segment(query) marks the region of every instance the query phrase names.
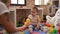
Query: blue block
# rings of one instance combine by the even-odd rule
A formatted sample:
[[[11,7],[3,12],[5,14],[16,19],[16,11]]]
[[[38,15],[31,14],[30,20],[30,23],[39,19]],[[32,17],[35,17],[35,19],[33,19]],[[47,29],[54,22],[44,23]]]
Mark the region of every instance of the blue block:
[[[44,23],[41,23],[41,26],[44,26]]]
[[[30,34],[30,33],[27,29],[26,31],[25,29],[24,34]]]

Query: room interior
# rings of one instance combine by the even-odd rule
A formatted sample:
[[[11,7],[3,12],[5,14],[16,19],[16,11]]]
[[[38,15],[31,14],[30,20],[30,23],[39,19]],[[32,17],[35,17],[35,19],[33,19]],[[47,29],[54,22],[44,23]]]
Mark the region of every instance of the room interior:
[[[56,12],[60,7],[60,0],[6,0],[6,3],[5,3],[10,11],[11,20],[12,20],[15,27],[16,27],[16,25],[17,21],[18,21],[24,18],[28,17],[28,15],[29,15],[32,8],[32,7],[36,6],[38,9],[39,10],[38,15],[40,16],[41,20],[44,20],[44,16],[48,15],[53,16],[54,16]],[[15,1],[15,2],[14,3],[14,1]],[[4,31],[4,33],[5,33],[5,32]]]

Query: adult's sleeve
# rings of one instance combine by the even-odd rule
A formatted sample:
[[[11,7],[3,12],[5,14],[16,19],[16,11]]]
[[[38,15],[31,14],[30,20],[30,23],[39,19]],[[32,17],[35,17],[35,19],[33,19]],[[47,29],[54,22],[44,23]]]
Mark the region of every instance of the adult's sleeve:
[[[9,11],[5,4],[1,2],[0,3],[0,15],[4,14],[5,13],[9,13]]]

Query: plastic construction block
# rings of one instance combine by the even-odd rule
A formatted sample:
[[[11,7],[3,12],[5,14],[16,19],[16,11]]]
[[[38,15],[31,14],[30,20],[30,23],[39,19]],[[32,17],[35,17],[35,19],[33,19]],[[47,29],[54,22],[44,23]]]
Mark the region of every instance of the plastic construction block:
[[[24,34],[30,34],[30,33],[27,29],[26,31],[25,29]]]
[[[50,32],[50,34],[56,34],[58,33]]]
[[[58,33],[60,34],[60,28],[58,28]]]
[[[52,31],[55,33],[59,32],[55,29]]]
[[[52,25],[50,24],[44,23],[44,25],[50,27]]]
[[[44,23],[41,23],[41,26],[44,26]]]

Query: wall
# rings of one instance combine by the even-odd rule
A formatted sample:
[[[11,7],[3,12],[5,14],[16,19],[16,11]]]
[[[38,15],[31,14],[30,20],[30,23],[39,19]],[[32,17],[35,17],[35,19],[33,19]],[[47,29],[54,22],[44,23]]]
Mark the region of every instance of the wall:
[[[10,4],[10,0],[8,0],[6,4],[10,11],[15,11],[14,13],[16,13],[16,8],[17,9],[30,9],[35,6],[34,4],[34,0],[26,0],[26,6],[11,6]],[[44,15],[48,15],[48,7],[50,6],[46,5],[40,5],[40,8],[44,8],[44,12],[43,13]],[[16,18],[15,16],[14,19],[15,17],[14,21],[15,20],[17,19]],[[16,23],[17,22],[15,21],[15,25]],[[28,13],[27,11],[26,13]],[[42,2],[42,4],[43,4],[43,3]],[[16,15],[17,14],[15,14],[15,15]]]
[[[11,10],[12,8],[15,9],[24,8],[28,9],[29,7],[30,9],[35,6],[34,4],[34,0],[26,0],[26,6],[10,6]],[[47,15],[48,13],[48,5],[42,5],[39,7],[44,8],[44,13],[42,14]]]
[[[26,6],[11,6],[10,4],[11,0],[7,0],[6,4],[7,6],[8,7],[13,10],[20,8],[23,8],[21,7],[26,8],[30,8],[31,9],[34,5],[34,0],[26,0]],[[44,15],[47,15],[48,13],[48,5],[43,5],[43,1],[45,0],[40,1],[42,2],[42,5],[40,7],[44,8]],[[51,0],[49,0],[50,2],[48,3],[51,3]]]

